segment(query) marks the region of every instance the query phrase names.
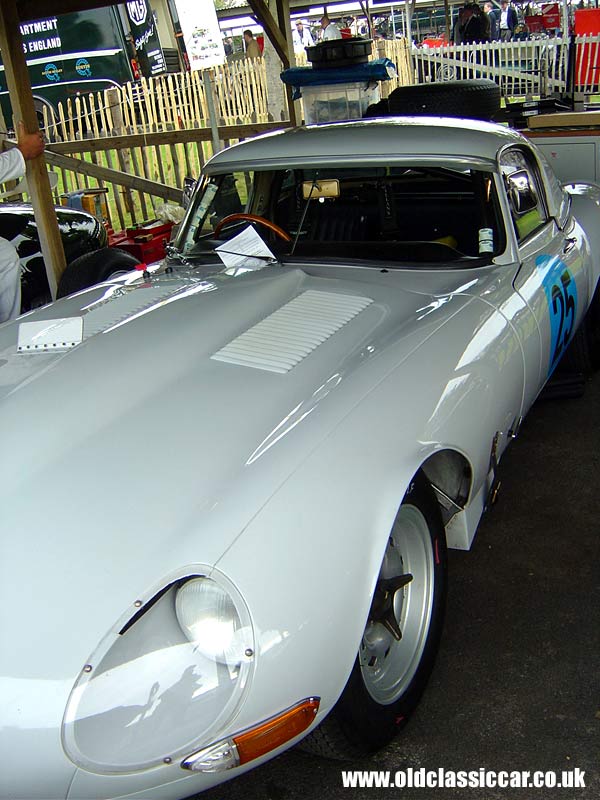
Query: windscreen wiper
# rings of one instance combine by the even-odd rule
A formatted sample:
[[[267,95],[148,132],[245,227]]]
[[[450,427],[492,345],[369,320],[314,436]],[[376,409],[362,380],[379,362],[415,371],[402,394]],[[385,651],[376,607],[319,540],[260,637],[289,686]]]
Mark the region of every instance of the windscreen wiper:
[[[262,261],[268,264],[279,263],[279,259],[274,256],[257,254],[248,254],[248,253],[232,251],[223,249],[224,248],[219,247],[218,250],[213,251],[217,254],[222,253],[229,255],[232,255],[250,260],[254,259]]]

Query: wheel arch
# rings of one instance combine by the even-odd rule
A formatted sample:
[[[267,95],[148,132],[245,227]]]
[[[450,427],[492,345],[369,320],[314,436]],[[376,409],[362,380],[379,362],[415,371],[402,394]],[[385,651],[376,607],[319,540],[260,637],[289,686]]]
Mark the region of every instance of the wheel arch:
[[[481,424],[468,438],[466,450],[455,446],[460,429],[446,422],[442,428],[431,425],[432,408],[417,402],[403,406],[402,419],[411,418],[419,433],[410,435],[396,413],[382,414],[381,384],[356,407],[282,484],[216,565],[237,587],[250,608],[260,641],[264,635],[253,686],[261,698],[268,694],[271,714],[298,701],[296,697],[317,695],[322,698],[318,721],[336,704],[349,678],[363,632],[388,539],[400,506],[416,475],[421,471],[435,488],[443,522],[474,532],[481,513],[479,480],[485,465],[477,463],[475,445],[483,432]],[[489,390],[484,382],[477,384],[477,409],[485,408],[480,392]],[[262,576],[248,570],[248,563],[260,563]],[[281,675],[294,675],[293,692],[289,680],[282,680]],[[448,509],[442,508],[440,490],[447,498]],[[386,385],[386,398],[394,389]],[[252,725],[259,718],[243,720]],[[476,402],[470,392],[469,404]],[[396,393],[401,397],[402,383]]]
[[[409,462],[393,456],[369,470],[364,493],[358,488],[365,477],[361,470],[349,470],[345,486],[331,484],[331,469],[317,469],[311,458],[301,466],[292,481],[286,482],[248,526],[243,534],[216,565],[232,580],[247,602],[257,630],[260,654],[254,679],[254,689],[260,697],[269,694],[270,714],[291,704],[294,697],[317,695],[322,699],[317,721],[321,721],[336,704],[350,675],[363,633],[386,546],[398,512],[417,475],[422,474],[430,484],[432,477],[457,501],[464,496],[463,470],[472,470],[466,458],[454,449],[426,453],[425,461],[416,450]],[[252,559],[265,563],[297,565],[291,572],[285,569],[268,570],[271,580],[257,580],[256,574],[246,568]],[[301,480],[311,503],[295,506],[289,492],[296,479]],[[343,497],[347,497],[347,507],[342,525],[337,510]],[[281,674],[294,675],[294,692],[290,694],[290,681],[281,679]],[[337,580],[331,583],[330,564],[336,564]],[[317,529],[331,532],[327,535],[314,535]],[[307,653],[306,661],[298,657],[298,653]],[[244,720],[249,726],[257,719]],[[251,702],[247,711],[252,714]]]
[[[463,453],[455,449],[445,448],[434,452],[423,462],[417,471],[422,471],[435,492],[441,512],[445,526],[455,514],[463,510],[469,500],[473,483],[473,469],[471,463]]]
[[[598,207],[600,203],[600,185],[589,183],[577,182],[568,184],[563,187],[569,194],[571,198],[573,212],[576,219],[583,229],[588,239],[594,272],[590,282],[590,296],[592,298],[600,283],[600,231],[597,223]]]

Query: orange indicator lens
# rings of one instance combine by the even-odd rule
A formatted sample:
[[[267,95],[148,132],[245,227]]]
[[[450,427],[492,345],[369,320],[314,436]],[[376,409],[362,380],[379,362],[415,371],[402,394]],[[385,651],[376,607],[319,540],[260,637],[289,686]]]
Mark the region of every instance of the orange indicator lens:
[[[244,764],[261,756],[277,748],[307,729],[316,716],[320,702],[318,698],[310,698],[253,729],[232,737],[237,749],[240,764]]]

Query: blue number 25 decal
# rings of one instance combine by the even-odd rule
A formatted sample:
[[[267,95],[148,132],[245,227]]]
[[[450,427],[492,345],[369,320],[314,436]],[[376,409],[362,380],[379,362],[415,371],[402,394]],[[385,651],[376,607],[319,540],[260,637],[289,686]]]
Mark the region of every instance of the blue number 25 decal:
[[[574,331],[577,309],[577,292],[575,280],[564,263],[554,256],[540,256],[536,261],[537,268],[544,273],[543,283],[548,305],[551,333],[551,345],[548,369],[548,376],[552,373],[572,337]]]

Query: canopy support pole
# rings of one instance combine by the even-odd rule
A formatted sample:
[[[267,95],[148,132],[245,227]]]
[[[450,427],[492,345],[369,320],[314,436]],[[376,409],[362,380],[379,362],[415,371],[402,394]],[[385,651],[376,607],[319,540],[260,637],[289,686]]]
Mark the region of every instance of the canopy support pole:
[[[15,0],[3,0],[0,4],[0,45],[15,123],[22,121],[27,133],[35,133],[39,128],[25,56],[23,50],[16,4]],[[52,298],[56,298],[56,293],[58,281],[66,265],[64,251],[54,207],[54,203],[44,157],[40,156],[26,162],[26,176],[38,232]]]

